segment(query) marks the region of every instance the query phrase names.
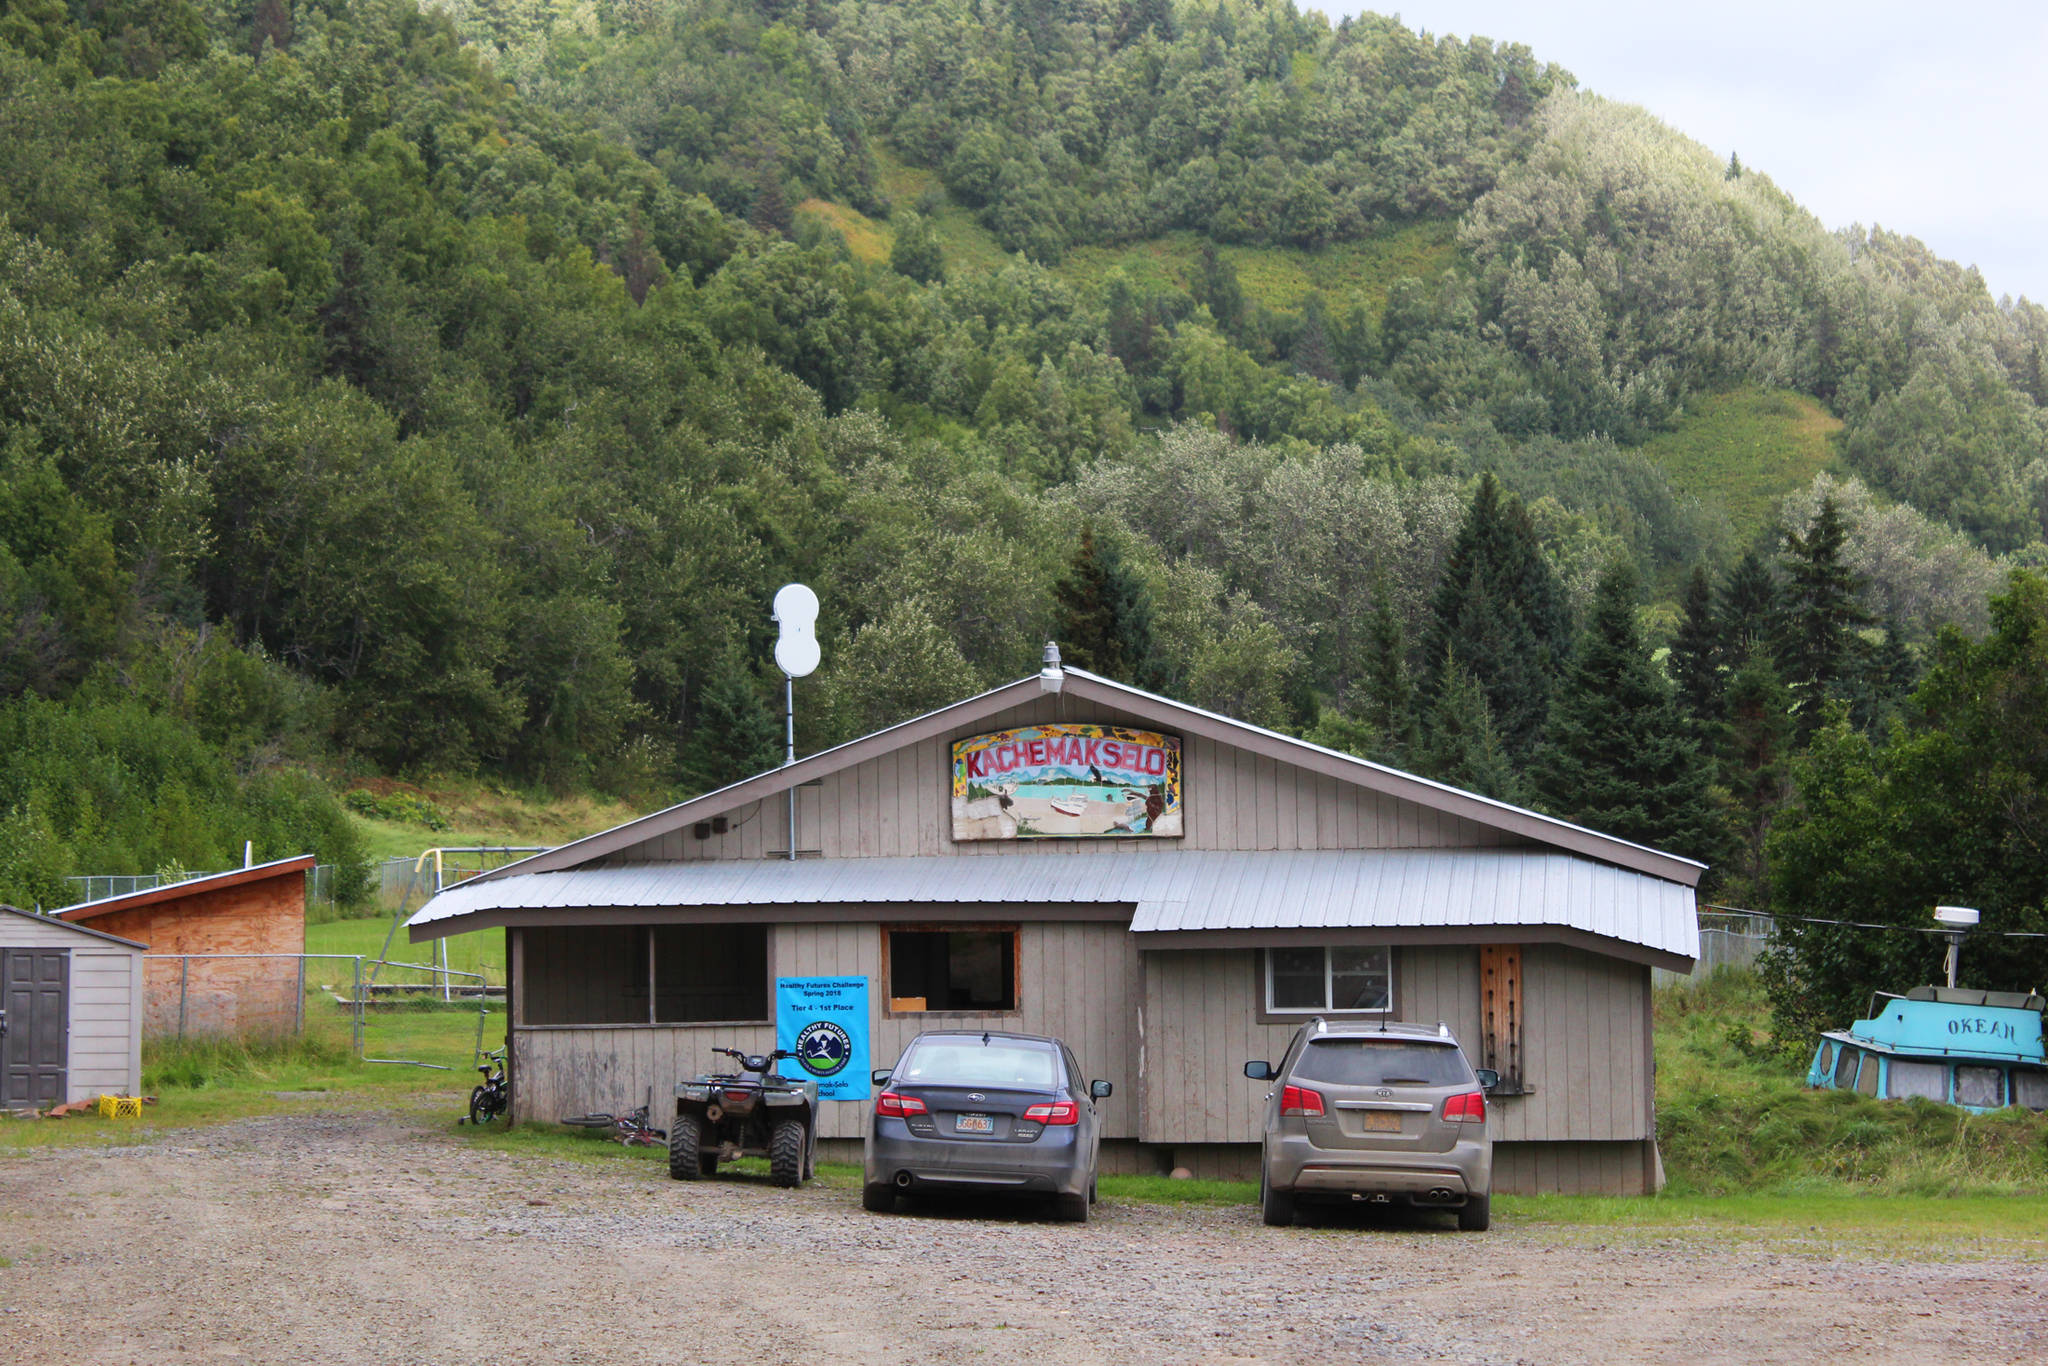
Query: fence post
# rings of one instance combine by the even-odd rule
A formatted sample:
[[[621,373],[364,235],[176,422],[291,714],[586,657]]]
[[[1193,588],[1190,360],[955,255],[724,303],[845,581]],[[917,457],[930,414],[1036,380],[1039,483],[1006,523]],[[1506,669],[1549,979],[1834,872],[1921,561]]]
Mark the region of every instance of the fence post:
[[[354,985],[352,989],[352,1029],[354,1048],[357,1058],[361,1059],[364,1049],[363,1028],[362,973],[362,960],[359,954],[353,959]]]
[[[181,1042],[185,1039],[190,955],[183,955],[181,959],[181,969],[178,1037]]]
[[[295,1036],[303,1037],[305,1018],[305,1003],[304,999],[306,968],[306,957],[301,953],[297,958],[297,994],[295,1000]]]

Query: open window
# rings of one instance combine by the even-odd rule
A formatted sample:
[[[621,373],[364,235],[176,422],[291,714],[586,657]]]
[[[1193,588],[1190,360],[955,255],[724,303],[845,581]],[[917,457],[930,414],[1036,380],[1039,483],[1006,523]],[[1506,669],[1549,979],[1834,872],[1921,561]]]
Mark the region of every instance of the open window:
[[[1266,1008],[1271,1015],[1384,1014],[1392,1011],[1391,949],[1382,945],[1270,949],[1266,954]]]
[[[1017,1010],[1017,932],[1015,927],[902,927],[885,930],[885,955],[889,972],[889,1009],[892,1014],[931,1012],[1007,1013]]]

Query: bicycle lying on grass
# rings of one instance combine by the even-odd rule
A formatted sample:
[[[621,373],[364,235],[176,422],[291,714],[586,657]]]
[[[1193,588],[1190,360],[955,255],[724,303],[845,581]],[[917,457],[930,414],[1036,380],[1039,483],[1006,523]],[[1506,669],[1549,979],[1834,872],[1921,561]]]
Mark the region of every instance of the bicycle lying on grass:
[[[667,1131],[650,1125],[650,1106],[644,1105],[627,1114],[597,1113],[565,1117],[560,1122],[567,1126],[591,1129],[609,1129],[613,1131],[607,1136],[627,1146],[666,1146]]]

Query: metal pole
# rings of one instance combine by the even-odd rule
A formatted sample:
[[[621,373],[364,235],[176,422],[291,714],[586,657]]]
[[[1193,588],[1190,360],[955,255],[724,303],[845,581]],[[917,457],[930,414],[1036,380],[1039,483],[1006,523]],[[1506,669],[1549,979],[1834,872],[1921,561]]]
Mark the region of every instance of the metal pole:
[[[357,955],[353,960],[354,983],[352,989],[352,1037],[355,1054],[358,1058],[362,1057],[364,1050],[363,1026],[362,975],[362,959]]]
[[[793,676],[786,675],[786,751],[785,766],[794,765]],[[793,783],[787,791],[788,807],[788,859],[795,862],[797,855],[796,793]]]

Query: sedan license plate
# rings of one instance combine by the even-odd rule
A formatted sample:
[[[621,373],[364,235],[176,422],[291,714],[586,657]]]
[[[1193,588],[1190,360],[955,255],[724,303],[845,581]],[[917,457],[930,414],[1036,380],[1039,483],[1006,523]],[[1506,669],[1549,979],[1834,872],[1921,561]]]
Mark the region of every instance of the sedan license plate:
[[[991,1116],[983,1114],[961,1114],[956,1117],[956,1132],[993,1134],[993,1121]]]
[[[1367,1111],[1362,1113],[1363,1129],[1367,1132],[1400,1132],[1402,1128],[1401,1117],[1398,1113],[1389,1111]]]

